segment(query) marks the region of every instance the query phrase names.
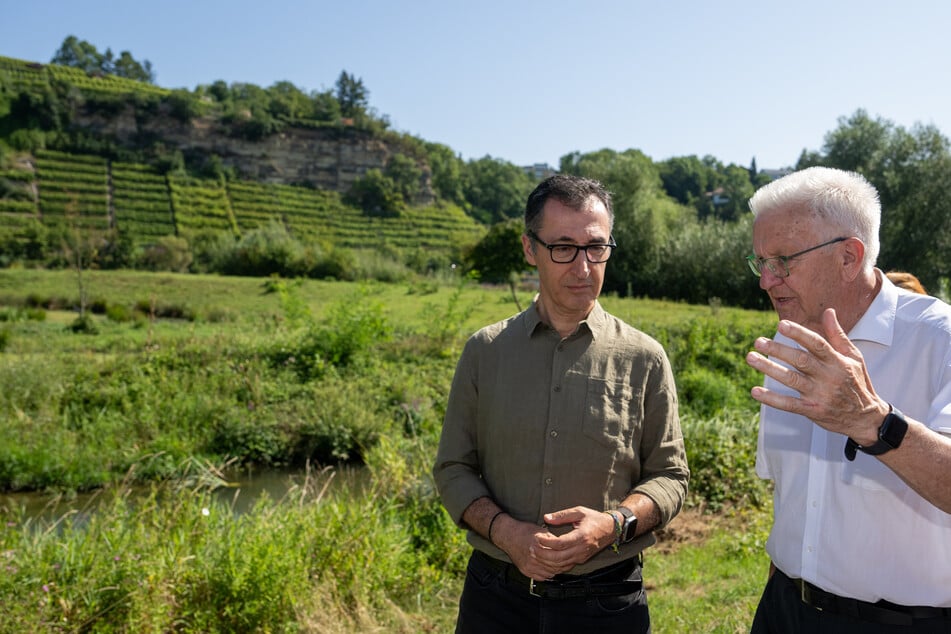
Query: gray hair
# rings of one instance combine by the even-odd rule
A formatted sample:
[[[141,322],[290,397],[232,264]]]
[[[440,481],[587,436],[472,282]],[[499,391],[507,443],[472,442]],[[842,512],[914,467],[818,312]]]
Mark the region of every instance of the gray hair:
[[[754,216],[775,210],[808,212],[815,218],[840,229],[844,232],[861,240],[865,246],[863,265],[868,270],[875,265],[880,249],[879,232],[881,217],[881,207],[877,190],[861,174],[827,167],[810,167],[787,175],[760,188],[748,202]]]

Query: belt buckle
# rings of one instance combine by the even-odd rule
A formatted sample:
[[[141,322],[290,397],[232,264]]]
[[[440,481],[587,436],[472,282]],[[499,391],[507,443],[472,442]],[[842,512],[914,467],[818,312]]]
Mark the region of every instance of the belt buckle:
[[[818,611],[823,611],[823,607],[815,604],[812,600],[812,594],[807,583],[804,579],[799,579],[800,597],[803,603],[812,607]]]
[[[535,590],[535,581],[533,578],[529,577],[529,591],[530,595],[535,596],[541,598],[541,595],[536,593]]]

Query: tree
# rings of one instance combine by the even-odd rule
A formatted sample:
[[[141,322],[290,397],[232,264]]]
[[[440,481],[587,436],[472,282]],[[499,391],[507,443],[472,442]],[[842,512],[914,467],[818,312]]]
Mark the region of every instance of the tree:
[[[394,181],[375,168],[367,171],[364,176],[356,180],[345,197],[345,201],[361,208],[367,215],[384,217],[391,216],[398,216],[406,205]]]
[[[416,197],[419,192],[423,172],[415,160],[401,153],[396,153],[389,160],[384,171],[384,175],[392,180],[404,202],[411,203]]]
[[[510,219],[494,224],[483,238],[473,247],[468,259],[470,269],[476,271],[480,280],[491,283],[505,283],[509,281],[512,273],[521,273],[529,268],[522,251],[521,236],[523,232],[523,222],[518,219]]]
[[[54,55],[50,63],[82,69],[87,73],[101,72],[105,59],[95,46],[84,40],[80,40],[71,34],[63,42],[61,46]]]
[[[285,124],[271,114],[271,98],[268,91],[253,84],[245,83],[234,83],[231,87],[231,94],[229,111],[225,118],[232,123],[236,134],[250,140],[257,141],[280,130]]]
[[[208,93],[217,101],[220,103],[225,103],[230,100],[231,92],[227,83],[222,80],[216,80],[212,85],[207,88]]]
[[[180,121],[186,123],[201,115],[202,111],[202,105],[199,97],[184,89],[174,89],[162,99],[170,107],[171,115]]]
[[[131,54],[127,51],[122,51],[118,59],[109,67],[104,68],[105,72],[121,77],[150,84],[154,82],[155,77],[150,60],[146,60],[141,64],[133,58]]]
[[[748,203],[754,192],[753,184],[750,179],[750,172],[745,168],[732,164],[725,168],[719,178],[719,185],[717,189],[722,191],[721,203],[715,207],[715,214],[718,218],[729,221],[736,221],[749,210]]]
[[[312,104],[310,97],[304,93],[290,82],[286,81],[278,81],[266,90],[270,98],[268,108],[271,115],[279,118],[294,119],[307,117],[310,113]]]
[[[153,83],[155,78],[151,63],[146,59],[142,64],[135,60],[129,51],[122,51],[116,60],[110,48],[104,53],[100,53],[96,47],[90,43],[71,35],[66,38],[51,60],[52,64],[62,65],[81,69],[88,74],[100,73],[113,75],[147,83]]]
[[[470,206],[470,213],[482,222],[490,224],[507,219],[521,217],[524,213],[525,202],[534,185],[531,179],[521,168],[501,159],[486,156],[480,159],[469,161],[465,168],[463,189],[466,201]]]
[[[845,170],[860,172],[869,175],[877,172],[895,131],[892,123],[880,118],[872,120],[864,109],[859,109],[849,118],[839,117],[837,128],[826,135],[824,145],[824,163]]]
[[[311,94],[311,103],[308,111],[310,119],[323,122],[332,122],[336,123],[341,118],[341,109],[338,101],[330,90],[319,92],[316,91]]]
[[[614,236],[619,246],[612,257],[605,274],[605,290],[627,294],[653,296],[657,294],[656,283],[658,273],[662,265],[662,247],[684,222],[691,220],[694,212],[666,196],[658,171],[651,159],[638,150],[628,150],[620,153],[607,148],[599,151],[583,155],[576,153],[564,156],[560,161],[561,171],[598,180],[612,193],[615,219]]]
[[[462,206],[465,202],[463,175],[465,164],[448,146],[436,143],[425,143],[424,147],[432,174],[431,179],[433,189],[440,198]]]
[[[713,188],[712,183],[716,182],[716,171],[704,163],[695,155],[681,157],[674,157],[657,164],[663,187],[667,194],[682,204],[694,207],[697,211],[697,217],[703,218],[711,214],[713,210],[710,199],[707,195]]]
[[[860,172],[878,189],[882,210],[880,266],[885,269],[900,269],[914,273],[927,288],[938,288],[941,277],[951,276],[951,154],[948,140],[933,126],[915,125],[910,131],[882,118],[871,118],[865,110],[860,109],[847,118],[840,118],[838,127],[826,135],[822,154],[801,156],[800,164],[808,162]]]
[[[365,113],[367,109],[369,94],[361,79],[357,78],[353,75],[348,73],[344,69],[341,73],[336,83],[336,98],[340,105],[341,113],[344,117],[353,117]]]

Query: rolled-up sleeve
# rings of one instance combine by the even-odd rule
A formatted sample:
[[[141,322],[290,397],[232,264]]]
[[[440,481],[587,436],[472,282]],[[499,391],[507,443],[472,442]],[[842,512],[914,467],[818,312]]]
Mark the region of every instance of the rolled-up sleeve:
[[[677,395],[671,368],[665,354],[660,352],[652,369],[645,396],[644,409],[645,425],[640,449],[641,463],[641,478],[633,490],[651,498],[657,506],[661,517],[659,528],[667,524],[680,511],[686,497],[689,477],[684,441],[679,420]]]
[[[433,475],[437,490],[452,520],[461,527],[465,527],[461,517],[468,506],[478,498],[491,495],[481,475],[478,452],[477,423],[477,408],[478,398],[476,352],[475,339],[469,339],[457,365],[452,384],[433,471]]]

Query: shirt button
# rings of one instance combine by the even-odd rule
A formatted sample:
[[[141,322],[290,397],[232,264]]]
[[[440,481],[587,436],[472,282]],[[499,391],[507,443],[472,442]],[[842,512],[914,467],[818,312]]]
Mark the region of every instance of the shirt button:
[[[552,438],[556,438],[558,436],[558,432],[556,430],[552,430],[550,433],[550,435]]]
[[[554,392],[560,392],[561,388],[560,384],[553,387]]]
[[[817,508],[818,506],[818,502],[816,501],[812,501],[811,505],[813,508]]]
[[[547,485],[551,485],[552,483],[552,478],[548,477],[550,478],[546,478],[545,483]]]

